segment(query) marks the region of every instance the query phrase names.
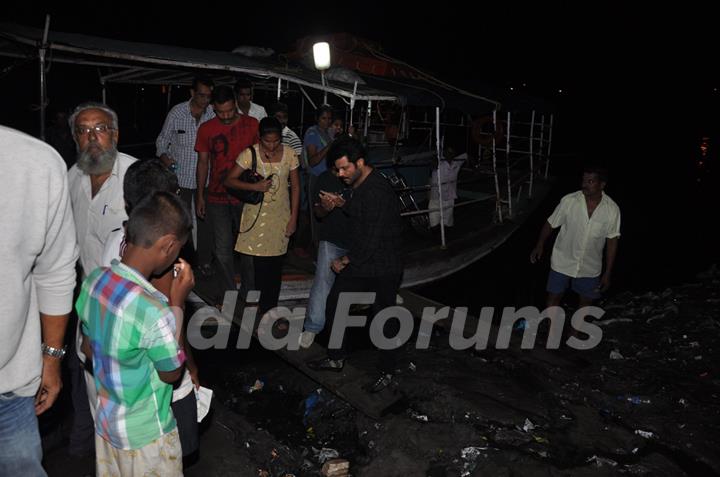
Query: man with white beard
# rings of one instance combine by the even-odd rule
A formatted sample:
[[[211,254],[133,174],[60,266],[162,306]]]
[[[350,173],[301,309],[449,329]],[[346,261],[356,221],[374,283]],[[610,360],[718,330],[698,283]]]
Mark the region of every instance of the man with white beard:
[[[127,218],[123,193],[123,183],[126,170],[137,159],[116,150],[119,132],[117,114],[107,106],[101,103],[89,102],[78,105],[68,120],[78,151],[77,162],[68,172],[69,189],[78,241],[82,271],[81,281],[102,264],[104,245],[111,232],[122,227]],[[69,360],[72,382],[72,398],[75,415],[70,441],[69,452],[75,455],[85,455],[92,451],[94,444],[94,427],[89,408],[88,394],[92,403],[96,400],[94,383],[90,374],[83,376],[81,361],[85,361],[76,337],[76,349],[80,362],[73,354]]]
[[[127,218],[123,195],[123,183],[125,172],[136,159],[117,150],[118,130],[117,113],[102,103],[85,103],[78,106],[69,119],[70,127],[78,150],[77,163],[69,170],[68,178],[80,252],[80,261],[83,271],[83,276],[87,276],[102,263],[102,255],[105,241],[111,231],[120,227]]]

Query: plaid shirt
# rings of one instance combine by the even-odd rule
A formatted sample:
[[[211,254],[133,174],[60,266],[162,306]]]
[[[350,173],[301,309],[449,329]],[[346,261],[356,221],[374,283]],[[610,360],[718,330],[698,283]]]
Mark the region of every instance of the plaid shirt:
[[[122,449],[140,449],[176,428],[176,423],[170,408],[172,386],[161,381],[156,371],[170,372],[180,367],[184,360],[174,336],[176,328],[175,318],[167,304],[167,298],[136,271],[114,259],[110,268],[98,268],[85,279],[76,306],[83,333],[89,338],[91,344],[95,382],[98,392],[96,419],[96,432],[114,447]]]
[[[177,166],[176,172],[180,187],[188,189],[196,189],[196,178],[197,156],[195,149],[197,130],[201,124],[215,117],[212,107],[207,107],[198,122],[192,115],[189,101],[175,105],[169,112],[162,129],[156,141],[156,157],[166,154],[176,162]]]

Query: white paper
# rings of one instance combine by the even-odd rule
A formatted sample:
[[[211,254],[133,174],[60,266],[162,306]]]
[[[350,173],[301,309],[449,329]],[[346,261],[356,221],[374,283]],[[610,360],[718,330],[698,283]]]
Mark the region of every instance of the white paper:
[[[197,421],[198,423],[202,421],[208,413],[210,408],[213,392],[211,389],[200,386],[199,388],[194,388],[197,401]]]

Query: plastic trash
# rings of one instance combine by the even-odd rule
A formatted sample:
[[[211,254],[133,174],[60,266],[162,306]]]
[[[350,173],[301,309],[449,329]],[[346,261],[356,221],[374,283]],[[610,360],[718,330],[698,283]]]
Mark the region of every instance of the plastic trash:
[[[245,389],[248,394],[252,394],[254,392],[262,390],[264,386],[264,382],[260,379],[256,379],[256,380],[252,386],[247,386]]]
[[[594,455],[586,460],[587,463],[594,463],[598,467],[609,466],[614,467],[618,465],[616,461],[607,458],[596,456],[598,455]]]
[[[322,395],[322,389],[318,388],[318,389],[314,391],[305,399],[304,404],[305,408],[303,418],[305,422],[315,406],[325,398]]]
[[[610,353],[609,358],[612,360],[617,360],[624,359],[624,357],[617,349],[613,349]]]
[[[423,422],[429,422],[428,416],[417,413],[418,412],[414,410],[410,410],[410,416],[414,419]]]
[[[522,430],[523,428],[523,431],[527,432],[535,429],[536,427],[530,420],[526,418]]]
[[[469,447],[461,449],[461,458],[465,461],[469,461],[473,462],[481,455],[481,451],[489,449],[486,447],[478,447],[473,446]]]
[[[335,459],[339,457],[339,453],[337,450],[330,448],[322,448],[317,455],[317,459],[320,464],[322,464],[331,459]]]
[[[416,369],[416,365],[412,362],[410,362],[408,366],[409,370],[413,372],[415,372],[417,368]]]
[[[655,435],[653,432],[640,430],[635,430],[635,434],[640,436],[646,439],[650,439],[655,437]]]
[[[617,399],[622,401],[626,401],[636,405],[643,404],[651,404],[651,400],[646,398],[642,398],[639,396],[632,395],[634,396],[618,396]]]

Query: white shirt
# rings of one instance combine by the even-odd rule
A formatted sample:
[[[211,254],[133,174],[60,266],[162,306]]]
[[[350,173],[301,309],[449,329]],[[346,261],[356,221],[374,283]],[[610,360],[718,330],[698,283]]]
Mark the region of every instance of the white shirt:
[[[0,168],[3,172],[3,184],[0,188],[0,227],[0,288],[3,292],[3,298],[0,302],[0,394],[12,392],[22,397],[34,396],[40,383],[42,366],[40,313],[51,315],[65,315],[71,311],[75,284],[75,264],[78,256],[75,229],[70,202],[65,163],[58,153],[47,144],[18,131],[0,125]]]
[[[123,153],[118,153],[111,174],[103,184],[95,197],[91,197],[91,185],[90,176],[79,170],[75,164],[68,172],[68,178],[78,244],[80,248],[80,262],[82,266],[84,276],[88,276],[94,269],[100,266],[105,243],[111,231],[120,227],[127,218],[124,201],[123,190],[123,183],[126,170],[136,159]]]
[[[264,107],[255,103],[251,102],[249,111],[247,116],[253,117],[259,121],[264,118],[268,116]],[[242,110],[238,106],[238,110],[240,114],[244,114]]]
[[[439,201],[438,186],[438,169],[442,180],[441,184],[442,198],[444,202],[454,201],[457,197],[457,179],[458,173],[465,161],[455,159],[451,161],[441,160],[438,168],[434,168],[431,173],[431,179],[430,200]]]
[[[590,218],[588,218],[587,203],[581,190],[563,197],[548,221],[552,228],[561,227],[552,252],[551,261],[551,268],[555,271],[573,277],[585,277],[590,278],[599,276],[602,271],[603,250],[607,239],[615,238],[620,236],[621,213],[618,206],[610,197],[603,193],[601,200]]]

